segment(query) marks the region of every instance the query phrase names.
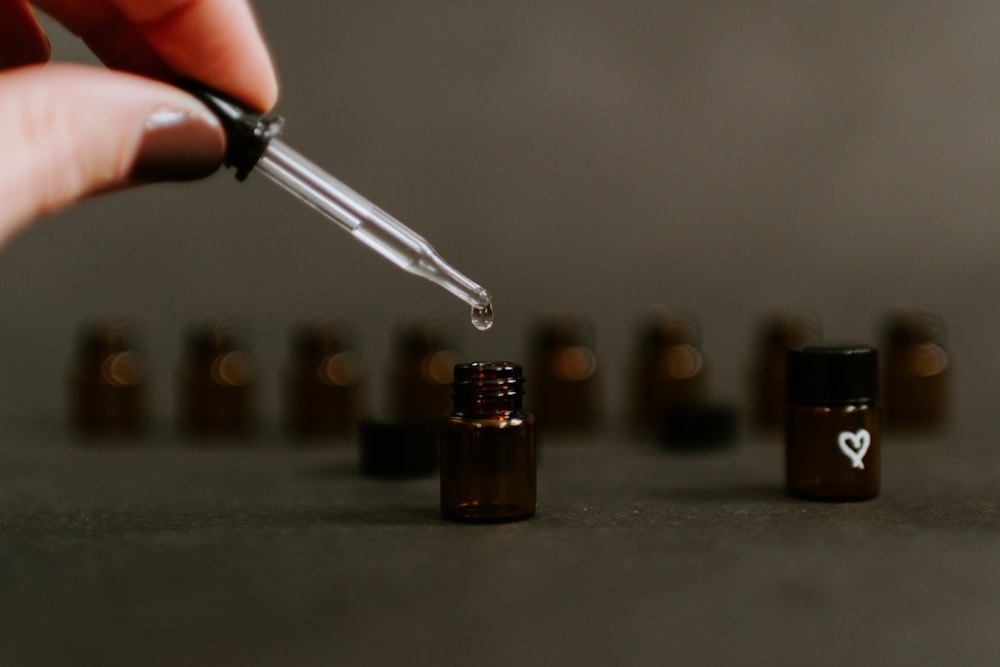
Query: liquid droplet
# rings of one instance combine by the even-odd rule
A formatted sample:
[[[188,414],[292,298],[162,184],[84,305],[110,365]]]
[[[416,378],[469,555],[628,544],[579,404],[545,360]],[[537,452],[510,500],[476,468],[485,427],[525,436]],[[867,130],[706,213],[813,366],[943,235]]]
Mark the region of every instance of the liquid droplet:
[[[493,310],[491,302],[487,302],[484,306],[473,306],[471,312],[471,321],[474,327],[479,330],[484,331],[490,328],[493,324]]]

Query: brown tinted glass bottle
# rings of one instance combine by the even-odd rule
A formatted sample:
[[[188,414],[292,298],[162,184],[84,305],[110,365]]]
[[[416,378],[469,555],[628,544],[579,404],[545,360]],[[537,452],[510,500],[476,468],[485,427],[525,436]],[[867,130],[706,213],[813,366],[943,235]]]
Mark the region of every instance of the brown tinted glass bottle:
[[[442,516],[447,519],[474,522],[499,522],[523,519],[534,515],[536,503],[536,457],[533,416],[522,411],[524,379],[520,365],[504,362],[475,362],[457,365],[454,370],[454,410],[445,417],[442,428],[440,490]]]
[[[453,368],[458,358],[453,345],[443,326],[433,321],[421,320],[409,323],[398,331],[387,375],[388,413],[394,420],[437,423],[450,409],[451,401]]]
[[[198,435],[213,436],[227,436],[247,434],[253,427],[252,396],[254,370],[248,353],[239,346],[230,325],[217,322],[203,322],[192,328],[187,335],[184,355],[178,371],[178,416],[182,430]]]
[[[699,346],[699,331],[697,323],[692,317],[677,312],[666,312],[653,318],[641,328],[631,383],[633,395],[632,407],[635,423],[648,430],[660,429],[666,413],[671,407],[702,402],[705,398],[707,390],[705,362]]]
[[[594,350],[593,336],[589,325],[582,320],[566,317],[556,317],[542,322],[535,330],[531,343],[533,390],[531,394],[531,409],[538,419],[539,428],[565,431],[586,429],[595,426],[600,420],[600,391],[597,356]]]
[[[145,425],[145,364],[133,346],[131,333],[126,325],[119,321],[97,321],[87,325],[79,334],[77,351],[69,372],[69,406],[71,427],[78,433],[94,436],[135,433]]]
[[[284,406],[286,425],[290,432],[301,439],[314,441],[324,436],[344,435],[357,425],[360,409],[360,391],[362,372],[360,358],[351,348],[349,334],[344,326],[331,322],[316,320],[300,325],[293,334],[290,361],[285,375]]]
[[[944,329],[942,321],[930,312],[908,311],[895,314],[888,322],[884,332],[883,413],[888,427],[917,430],[942,427],[948,422],[950,409],[951,362],[949,354],[944,347]]]
[[[795,348],[788,352],[788,407],[786,417],[786,483],[789,494],[803,497],[832,500],[861,500],[878,495],[880,480],[880,433],[878,407],[878,358],[875,349],[865,346]]]
[[[778,430],[784,425],[787,400],[787,357],[789,349],[817,344],[820,336],[818,320],[808,314],[799,312],[787,312],[772,316],[763,326],[757,346],[757,355],[752,373],[751,384],[752,417],[756,427],[767,430]]]

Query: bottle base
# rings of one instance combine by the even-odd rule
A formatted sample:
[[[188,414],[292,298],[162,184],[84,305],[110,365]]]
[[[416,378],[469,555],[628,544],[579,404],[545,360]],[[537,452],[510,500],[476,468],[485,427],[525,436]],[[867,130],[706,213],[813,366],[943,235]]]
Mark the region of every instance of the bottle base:
[[[870,500],[876,498],[879,494],[879,490],[859,492],[857,489],[817,488],[786,488],[787,494],[793,497],[808,500],[835,502],[852,502]]]
[[[506,504],[486,504],[470,503],[447,509],[443,508],[441,512],[443,518],[452,521],[467,523],[497,523],[517,521],[527,519],[533,516],[536,508]]]

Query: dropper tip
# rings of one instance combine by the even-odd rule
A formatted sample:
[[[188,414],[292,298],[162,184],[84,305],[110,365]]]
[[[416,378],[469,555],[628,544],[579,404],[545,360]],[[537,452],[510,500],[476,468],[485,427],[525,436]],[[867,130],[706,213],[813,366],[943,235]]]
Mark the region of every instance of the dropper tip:
[[[492,305],[492,298],[488,291],[482,288],[480,288],[473,292],[473,301],[469,304],[478,307],[486,307]]]

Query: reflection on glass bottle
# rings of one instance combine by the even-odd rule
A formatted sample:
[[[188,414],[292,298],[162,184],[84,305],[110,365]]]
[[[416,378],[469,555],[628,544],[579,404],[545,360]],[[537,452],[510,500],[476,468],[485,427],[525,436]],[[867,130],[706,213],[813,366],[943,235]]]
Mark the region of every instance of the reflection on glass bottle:
[[[239,345],[231,324],[206,320],[193,327],[186,336],[183,356],[178,372],[178,418],[182,429],[193,434],[213,436],[228,436],[248,433],[253,428],[252,394],[254,379],[254,369],[248,353]]]
[[[395,420],[417,422],[437,422],[451,408],[451,385],[454,367],[458,359],[452,340],[441,323],[430,320],[416,320],[408,323],[398,330],[386,377],[389,415]]]
[[[667,410],[676,406],[702,402],[706,398],[707,376],[704,357],[700,349],[700,334],[698,325],[693,317],[680,312],[664,311],[653,316],[641,327],[633,365],[631,381],[633,420],[646,430],[659,430]]]
[[[292,334],[290,359],[286,369],[284,387],[284,410],[286,425],[292,434],[301,438],[315,439],[325,436],[339,436],[349,433],[357,424],[360,412],[362,369],[360,357],[352,348],[350,335],[345,326],[330,321],[312,320],[299,325]]]
[[[124,322],[115,320],[103,320],[89,323],[79,333],[76,353],[71,366],[68,380],[70,425],[78,433],[89,435],[105,435],[135,433],[145,425],[146,366],[141,356],[134,348],[132,332]]]
[[[944,326],[942,320],[932,312],[909,310],[895,313],[887,322],[883,333],[884,349],[883,384],[883,413],[888,426],[918,429],[940,427],[948,421],[950,410],[951,360],[944,346]]]
[[[762,429],[779,429],[784,426],[787,401],[787,351],[792,348],[814,345],[820,341],[820,327],[818,319],[804,312],[789,311],[774,314],[763,323],[757,345],[756,357],[751,379],[751,392],[752,415],[754,423]]]

